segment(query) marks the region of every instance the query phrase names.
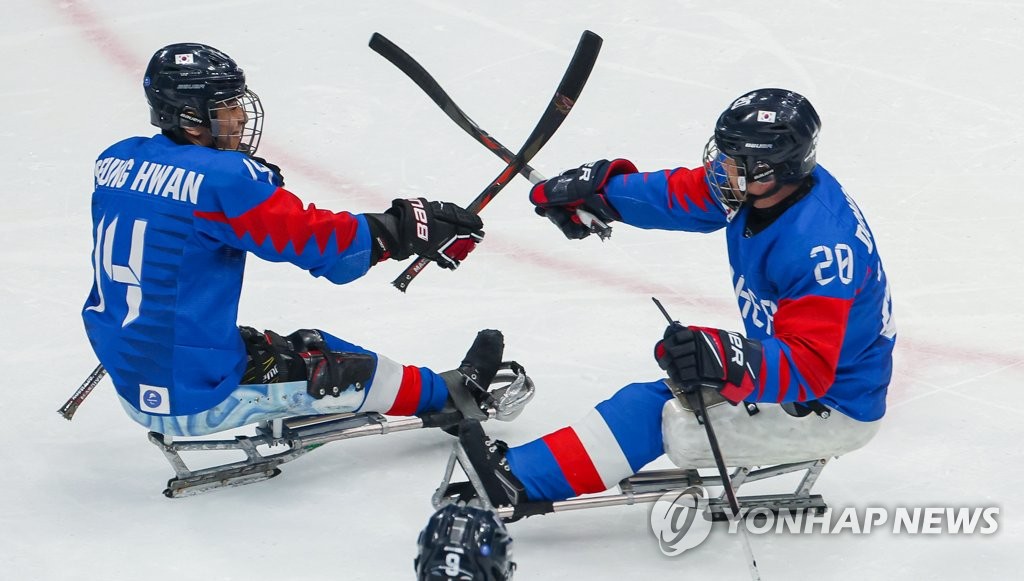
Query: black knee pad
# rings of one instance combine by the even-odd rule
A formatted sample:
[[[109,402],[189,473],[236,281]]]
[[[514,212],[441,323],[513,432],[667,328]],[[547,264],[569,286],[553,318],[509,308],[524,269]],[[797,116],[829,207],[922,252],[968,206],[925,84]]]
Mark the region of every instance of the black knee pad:
[[[314,329],[300,329],[284,337],[270,330],[261,333],[250,327],[239,327],[249,353],[249,363],[241,383],[273,383],[306,380],[308,394],[317,399],[329,396],[337,397],[343,392],[351,389],[357,391],[363,390],[373,374],[376,362],[370,354],[331,351],[321,333]]]
[[[328,350],[324,339],[320,332],[315,329],[298,329],[285,338],[294,350],[298,352],[316,350]]]
[[[307,375],[307,391],[312,397],[319,399],[328,396],[338,397],[343,391],[351,389],[361,391],[372,376],[376,363],[373,357],[366,354],[332,351],[319,331],[315,329],[299,329],[286,337],[292,347],[303,358]]]
[[[327,351],[309,351],[301,354],[306,364],[308,376],[307,392],[316,399],[331,396],[338,397],[343,391],[352,390],[359,391],[363,390],[373,374],[376,362],[374,358],[368,354]]]

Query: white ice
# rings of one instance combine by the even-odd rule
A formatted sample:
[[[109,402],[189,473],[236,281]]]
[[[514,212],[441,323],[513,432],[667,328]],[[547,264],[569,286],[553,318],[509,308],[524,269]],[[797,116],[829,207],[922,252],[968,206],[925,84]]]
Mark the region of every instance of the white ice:
[[[514,151],[532,128],[585,28],[604,36],[603,54],[575,110],[533,164],[548,174],[602,157],[629,157],[645,170],[696,164],[719,110],[747,89],[782,85],[810,96],[825,121],[818,160],[840,178],[868,216],[891,279],[900,334],[885,426],[874,443],[829,465],[816,488],[834,506],[999,506],[1000,531],[991,536],[754,536],[751,542],[766,580],[1016,578],[1024,541],[1020,404],[1024,379],[1021,237],[1024,113],[1024,4],[1008,0],[642,2],[272,1],[4,0],[0,30],[0,170],[8,184],[0,217],[3,389],[0,466],[0,578],[7,580],[123,579],[298,580],[411,579],[416,536],[431,512],[428,499],[439,479],[451,440],[435,430],[337,443],[284,467],[283,475],[269,482],[173,501],[159,495],[171,470],[140,428],[126,418],[106,380],[69,425],[53,412],[96,364],[78,316],[91,282],[89,205],[92,160],[108,145],[127,136],[153,133],[141,88],[142,69],[154,49],[171,42],[200,41],[222,48],[242,63],[268,111],[263,153],[284,168],[289,187],[307,201],[336,210],[381,211],[399,193],[469,201],[504,165],[451,123],[410,81],[365,45],[380,30],[418,58],[476,121]],[[316,325],[402,361],[443,369],[455,365],[480,327],[504,329],[508,355],[525,364],[540,388],[535,401],[516,422],[487,428],[515,445],[565,425],[630,381],[659,377],[650,349],[665,325],[648,297],[657,296],[684,322],[740,328],[721,235],[651,233],[618,226],[611,241],[570,243],[528,206],[526,181],[517,178],[485,211],[488,239],[456,274],[431,269],[403,296],[388,285],[401,266],[387,264],[341,288],[287,266],[251,260],[241,306],[243,323],[284,331]],[[706,544],[675,559],[661,556],[642,507],[621,507],[533,518],[512,525],[520,579],[746,579],[739,541],[717,529]]]

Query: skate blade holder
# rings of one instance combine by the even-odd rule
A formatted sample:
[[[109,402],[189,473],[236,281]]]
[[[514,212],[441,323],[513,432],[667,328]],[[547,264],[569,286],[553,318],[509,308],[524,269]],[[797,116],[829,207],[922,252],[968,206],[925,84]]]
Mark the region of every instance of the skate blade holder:
[[[182,440],[155,432],[149,432],[147,439],[159,448],[174,470],[176,476],[169,480],[163,494],[169,498],[190,496],[211,490],[239,486],[272,478],[280,474],[280,465],[291,461],[329,442],[367,436],[424,428],[423,419],[418,417],[388,418],[377,412],[303,416],[257,423],[254,436],[237,436],[232,439],[196,439]],[[246,456],[243,460],[196,469],[191,469],[180,455],[184,452],[199,458],[203,452],[209,460],[211,451],[241,452]],[[283,451],[272,453],[261,452],[262,447],[271,448],[283,447]]]
[[[515,361],[503,362],[491,383],[484,400],[487,408],[487,415],[501,421],[511,421],[517,418],[535,395],[535,385],[533,381],[525,372],[524,368]],[[467,377],[466,380],[472,389],[484,391],[475,381]]]
[[[821,495],[811,495],[810,491],[829,460],[827,458],[767,466],[759,468],[743,467],[734,469],[730,476],[730,480],[740,506],[749,511],[765,510],[777,513],[781,510],[796,511],[810,511],[820,514],[828,507]],[[707,516],[716,521],[729,520],[731,513],[720,475],[702,476],[698,470],[669,469],[644,471],[619,482],[620,496],[645,497],[650,494],[655,495],[654,501],[670,491],[680,491],[692,486],[719,487],[721,491],[718,496],[710,498],[706,510]],[[791,493],[738,496],[740,486],[800,472],[804,473]]]
[[[670,492],[682,492],[694,486],[722,487],[720,476],[701,476],[698,470],[675,469],[643,471],[619,482],[619,494],[600,494],[552,502],[526,502],[513,507],[506,506],[494,507],[488,500],[482,482],[459,444],[454,443],[442,481],[432,498],[434,508],[457,502],[476,504],[494,511],[502,520],[513,521],[527,516],[596,508],[654,503]],[[737,493],[742,485],[790,474],[805,472],[792,493],[738,496],[739,504],[746,510],[766,510],[777,513],[781,510],[822,513],[828,508],[821,495],[811,495],[810,491],[829,459],[818,459],[770,466],[754,469],[747,467],[735,469],[731,477],[733,488]],[[708,517],[715,521],[728,520],[731,511],[723,489],[719,495],[708,499],[705,511]],[[451,482],[457,464],[467,476],[467,482]]]
[[[478,474],[470,462],[465,452],[458,442],[454,442],[441,483],[432,496],[431,501],[435,509],[451,503],[461,503],[480,507],[488,510],[495,511],[495,507],[490,503]],[[468,481],[452,483],[452,478],[456,464],[460,466]]]

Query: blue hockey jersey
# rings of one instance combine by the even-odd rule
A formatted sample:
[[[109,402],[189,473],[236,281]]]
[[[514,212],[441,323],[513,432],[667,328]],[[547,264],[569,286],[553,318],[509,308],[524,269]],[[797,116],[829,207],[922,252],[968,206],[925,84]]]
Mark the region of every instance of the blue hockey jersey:
[[[813,171],[813,189],[758,234],[747,233],[748,205],[730,217],[708,190],[703,167],[614,176],[605,187],[605,195],[626,223],[642,228],[709,232],[725,228],[732,279],[747,337],[761,341],[763,358],[755,386],[727,386],[729,399],[783,403],[816,400],[860,421],[872,421],[884,416],[886,393],[892,370],[892,352],[896,336],[889,287],[873,235],[858,207],[829,173],[820,166]]]
[[[125,139],[102,152],[95,165],[92,203],[94,283],[82,313],[90,343],[122,398],[143,412],[178,415],[197,413],[218,404],[237,386],[248,358],[235,322],[247,251],[269,261],[287,261],[340,285],[364,275],[370,266],[370,236],[365,217],[305,207],[299,199],[279,185],[276,174],[244,154],[175,143],[162,135]]]

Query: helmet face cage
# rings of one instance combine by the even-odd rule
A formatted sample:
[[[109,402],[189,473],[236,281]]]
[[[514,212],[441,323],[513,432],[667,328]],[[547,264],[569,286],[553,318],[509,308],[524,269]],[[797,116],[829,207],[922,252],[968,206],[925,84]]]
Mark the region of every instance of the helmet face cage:
[[[240,151],[251,155],[256,152],[261,138],[264,114],[260,98],[247,87],[241,95],[212,103],[209,108],[210,130],[216,149]]]
[[[712,135],[705,146],[703,156],[703,163],[706,173],[706,181],[710,190],[724,206],[730,210],[735,211],[740,207],[747,196],[747,171],[744,163],[736,158],[730,157],[720,152]]]

